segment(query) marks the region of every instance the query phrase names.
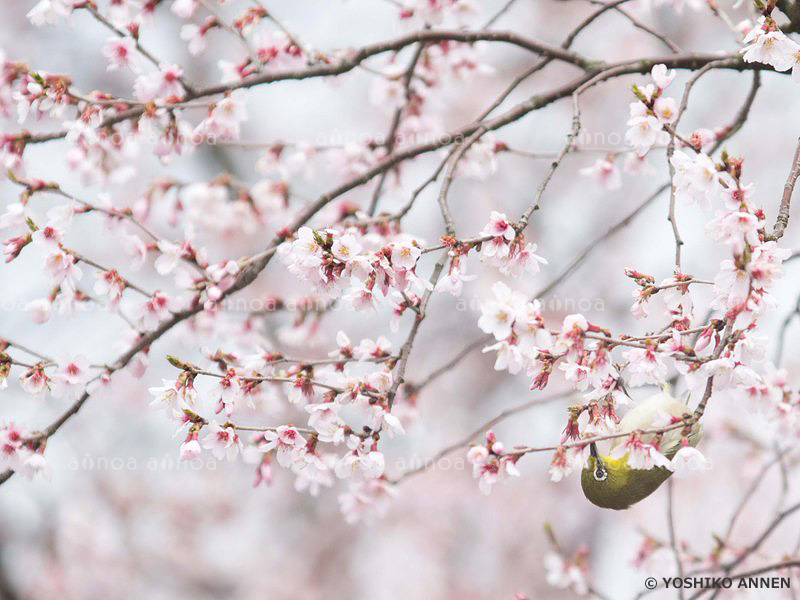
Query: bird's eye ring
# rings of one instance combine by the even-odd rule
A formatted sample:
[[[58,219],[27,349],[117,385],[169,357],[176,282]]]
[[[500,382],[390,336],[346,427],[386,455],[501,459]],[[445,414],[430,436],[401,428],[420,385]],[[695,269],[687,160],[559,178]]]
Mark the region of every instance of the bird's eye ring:
[[[597,468],[594,472],[594,476],[595,480],[599,481],[603,481],[607,479],[608,474],[606,470],[601,468]]]

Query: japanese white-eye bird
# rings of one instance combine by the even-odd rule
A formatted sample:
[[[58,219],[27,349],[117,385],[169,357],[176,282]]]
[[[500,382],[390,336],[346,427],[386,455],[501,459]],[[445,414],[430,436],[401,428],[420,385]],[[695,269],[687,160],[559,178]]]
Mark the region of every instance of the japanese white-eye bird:
[[[584,494],[588,500],[599,507],[620,510],[626,509],[653,493],[673,472],[661,465],[648,469],[632,469],[628,463],[628,452],[618,458],[599,455],[594,441],[590,445],[590,454],[581,475],[581,483]],[[618,425],[615,433],[631,433],[637,430],[653,429],[664,425],[664,419],[668,417],[681,418],[690,411],[685,403],[675,400],[666,390],[648,398],[627,412]],[[658,445],[659,452],[668,459],[672,459],[681,447],[683,436],[690,445],[696,447],[701,435],[700,423],[695,422],[687,436],[681,427],[663,433]],[[647,434],[640,437],[643,443],[653,442],[657,434]],[[625,442],[625,436],[613,439],[612,450]]]

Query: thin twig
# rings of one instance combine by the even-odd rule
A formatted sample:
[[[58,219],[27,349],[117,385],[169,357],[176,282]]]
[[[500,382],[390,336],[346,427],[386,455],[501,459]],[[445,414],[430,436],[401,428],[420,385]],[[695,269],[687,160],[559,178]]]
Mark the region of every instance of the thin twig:
[[[442,458],[461,448],[466,447],[472,440],[509,417],[529,409],[533,407],[553,402],[569,395],[569,393],[558,392],[544,397],[537,397],[507,409],[478,426],[471,432],[459,440],[448,445],[436,452],[431,458],[426,460],[419,467],[408,470],[402,473],[391,482],[396,484],[428,469],[428,465],[434,464]]]
[[[94,18],[120,38],[130,37],[126,33],[115,26],[104,16],[97,10],[92,2],[87,2],[84,7]],[[155,66],[160,69],[164,64],[141,45],[138,39],[132,38],[134,42],[135,46],[139,53]],[[192,85],[183,77],[179,77],[179,81],[189,96],[194,96],[196,92]]]
[[[421,324],[425,317],[425,312],[429,301],[432,296],[433,290],[440,276],[448,257],[447,253],[443,253],[441,257],[435,265],[429,281],[430,285],[425,291],[415,314],[415,318],[406,340],[401,349],[399,358],[396,369],[392,386],[387,394],[388,404],[389,411],[392,407],[399,387],[404,383],[404,379],[410,353]]]
[[[656,31],[642,22],[620,7],[614,7],[615,11],[623,16],[635,27],[651,35],[668,47],[673,53],[680,53],[681,51],[680,47],[673,41],[665,35]]]
[[[396,141],[396,136],[401,120],[403,112],[406,110],[411,100],[411,85],[416,67],[425,49],[425,44],[420,43],[417,47],[407,68],[404,74],[403,81],[403,87],[405,99],[403,105],[396,108],[390,125],[389,131],[385,140],[385,146],[387,153],[391,153],[395,147]],[[385,171],[381,175],[371,198],[367,213],[371,217],[374,215],[384,184],[389,172]]]
[[[676,189],[674,181],[676,173],[676,170],[672,160],[674,155],[678,124],[684,113],[688,105],[688,101],[691,90],[697,81],[706,73],[718,65],[712,61],[694,73],[687,83],[685,87],[675,120],[672,124],[670,130],[670,140],[667,149],[666,154],[670,177],[671,186],[668,219],[671,225],[675,242],[675,248],[674,265],[676,269],[680,270],[681,264],[681,250],[684,243],[681,237],[678,227],[675,214],[676,196]]]
[[[505,4],[487,21],[483,27],[483,29],[488,29],[492,27],[504,14],[506,14],[516,1],[517,0],[507,0],[506,4]]]
[[[766,240],[771,241],[780,239],[783,235],[788,225],[791,205],[791,201],[795,185],[800,174],[800,140],[799,138],[789,175],[785,184],[776,222],[773,228],[773,232],[765,237]]]
[[[667,482],[667,517],[670,547],[674,556],[678,577],[682,580],[684,575],[683,564],[676,540],[676,536],[674,518],[674,482],[671,477]],[[678,599],[683,600],[685,596],[682,588],[679,588]]]

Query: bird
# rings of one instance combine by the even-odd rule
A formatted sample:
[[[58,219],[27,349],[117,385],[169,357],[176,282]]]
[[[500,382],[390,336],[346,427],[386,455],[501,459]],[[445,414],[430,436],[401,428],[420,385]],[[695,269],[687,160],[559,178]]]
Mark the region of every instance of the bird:
[[[589,456],[581,474],[581,484],[584,495],[592,503],[601,508],[623,510],[649,496],[672,475],[672,471],[662,466],[655,466],[650,469],[632,469],[628,463],[628,452],[618,459],[599,455],[595,441],[591,443]],[[676,399],[665,390],[644,400],[626,413],[617,426],[615,433],[630,433],[657,427],[656,423],[664,414],[682,419],[689,411],[686,404]],[[694,422],[687,436],[681,428],[664,432],[658,444],[659,452],[671,460],[682,446],[682,438],[686,437],[690,446],[695,447],[703,434],[699,422]],[[656,434],[647,434],[640,437],[643,443],[652,442]],[[615,438],[611,446],[612,450],[623,443],[624,437]]]

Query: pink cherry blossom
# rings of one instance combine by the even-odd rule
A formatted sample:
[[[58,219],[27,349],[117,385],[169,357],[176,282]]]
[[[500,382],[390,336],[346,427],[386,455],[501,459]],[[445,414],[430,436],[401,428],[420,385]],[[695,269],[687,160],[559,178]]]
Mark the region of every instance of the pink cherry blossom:
[[[136,44],[135,40],[129,37],[111,37],[107,39],[102,51],[108,62],[107,70],[112,71],[122,67],[129,67],[134,73],[139,71],[136,54]]]
[[[650,348],[646,349],[632,348],[623,352],[623,355],[629,362],[627,369],[629,374],[628,385],[635,387],[646,384],[662,384],[666,379],[668,370],[660,353]]]
[[[202,441],[202,447],[211,451],[213,456],[219,460],[226,459],[230,461],[234,460],[239,453],[242,444],[237,433],[232,427],[219,425],[216,421],[212,420],[206,427],[207,431]]]
[[[138,321],[144,330],[151,330],[156,328],[160,322],[168,317],[170,313],[169,305],[171,300],[164,294],[157,292],[140,306],[138,310]]]
[[[614,190],[618,189],[622,186],[622,182],[620,173],[614,162],[613,158],[609,159],[605,159],[601,158],[596,160],[592,166],[581,169],[580,172],[583,175],[595,178],[606,190]]]
[[[625,442],[619,445],[612,450],[610,455],[615,458],[621,458],[626,457],[628,467],[632,469],[652,469],[655,467],[662,467],[672,470],[672,463],[651,443],[643,442],[638,434],[634,433],[625,440]]]
[[[172,98],[180,98],[185,94],[181,83],[182,69],[175,65],[161,65],[160,70],[144,75],[137,77],[134,87],[134,92],[138,100],[142,102],[150,102]]]
[[[274,431],[267,431],[264,435],[264,442],[259,449],[263,452],[268,452],[274,449],[279,464],[284,467],[288,467],[301,457],[301,449],[305,446],[305,441],[301,435],[294,428],[286,426],[280,426]]]

